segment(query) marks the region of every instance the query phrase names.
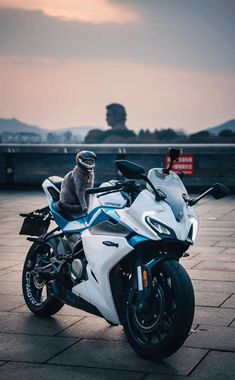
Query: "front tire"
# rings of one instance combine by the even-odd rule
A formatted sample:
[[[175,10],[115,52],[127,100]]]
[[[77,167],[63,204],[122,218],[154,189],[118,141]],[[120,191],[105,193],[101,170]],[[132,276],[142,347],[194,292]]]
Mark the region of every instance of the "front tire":
[[[185,269],[176,261],[165,261],[158,265],[153,276],[152,290],[149,302],[149,308],[139,312],[137,305],[138,304],[137,293],[131,294],[131,284],[125,301],[123,320],[123,326],[127,339],[134,350],[142,356],[159,360],[163,359],[173,354],[182,346],[190,331],[193,320],[195,304],[194,297],[194,293],[191,281]]]
[[[35,265],[38,263],[38,260],[43,260],[44,265],[46,265],[50,262],[49,259],[54,255],[53,251],[53,247],[47,244],[43,246],[39,246],[35,242],[31,247],[26,257],[23,269],[22,278],[22,283],[23,295],[26,303],[28,307],[31,311],[38,316],[46,318],[58,312],[62,308],[64,304],[54,297],[50,295],[47,286],[47,282],[38,280],[34,272]]]

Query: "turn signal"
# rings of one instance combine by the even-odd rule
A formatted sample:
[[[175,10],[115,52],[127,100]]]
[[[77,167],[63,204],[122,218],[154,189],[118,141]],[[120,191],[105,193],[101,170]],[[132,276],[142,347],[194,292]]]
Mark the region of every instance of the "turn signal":
[[[143,284],[146,289],[148,287],[148,283],[147,272],[145,269],[142,273],[143,279]]]

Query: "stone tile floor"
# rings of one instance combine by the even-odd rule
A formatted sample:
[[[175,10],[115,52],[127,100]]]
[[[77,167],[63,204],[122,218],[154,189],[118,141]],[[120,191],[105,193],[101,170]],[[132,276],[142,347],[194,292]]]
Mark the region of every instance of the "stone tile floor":
[[[171,357],[161,362],[148,361],[137,356],[126,342],[122,327],[112,327],[102,319],[65,305],[57,315],[45,320],[35,317],[25,306],[21,288],[21,274],[23,261],[30,244],[24,237],[18,235],[22,220],[19,216],[19,212],[28,212],[45,205],[45,199],[42,192],[34,192],[0,191],[0,379],[38,379],[62,380],[70,378],[82,380],[93,379],[124,379],[157,380],[206,379],[212,380],[221,379],[235,379],[235,196],[216,201],[209,197],[201,202],[196,208],[200,218],[200,226],[198,238],[195,245],[189,249],[190,256],[180,261],[188,271],[193,282],[196,296],[196,309],[193,330],[181,349]]]

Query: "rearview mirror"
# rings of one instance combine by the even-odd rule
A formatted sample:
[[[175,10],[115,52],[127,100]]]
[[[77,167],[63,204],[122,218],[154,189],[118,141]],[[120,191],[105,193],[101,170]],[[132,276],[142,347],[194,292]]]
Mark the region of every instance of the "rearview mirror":
[[[228,187],[222,184],[218,183],[217,183],[213,185],[213,186],[203,193],[196,198],[188,200],[188,205],[191,206],[195,205],[196,203],[207,195],[210,194],[216,199],[220,199],[230,194],[230,191]]]
[[[168,153],[169,157],[170,155],[171,161],[178,161],[181,151],[180,149],[173,148],[169,148]]]
[[[145,178],[145,172],[144,168],[130,161],[126,160],[117,160],[116,163],[116,165],[118,169],[123,175],[125,177],[132,179],[141,179]]]
[[[230,194],[230,191],[228,187],[222,184],[218,183],[217,183],[213,185],[211,191],[211,195],[216,199],[220,199]]]

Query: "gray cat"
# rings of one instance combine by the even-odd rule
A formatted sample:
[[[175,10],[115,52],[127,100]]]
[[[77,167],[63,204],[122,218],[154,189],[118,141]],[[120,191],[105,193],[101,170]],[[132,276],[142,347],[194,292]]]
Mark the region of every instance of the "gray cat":
[[[96,155],[92,152],[86,151],[82,151],[77,154],[76,160],[77,164],[72,171],[68,172],[64,178],[61,189],[60,198],[58,205],[60,208],[70,213],[79,212],[87,213],[89,202],[89,195],[85,195],[85,189],[93,187],[94,183],[94,170]]]

